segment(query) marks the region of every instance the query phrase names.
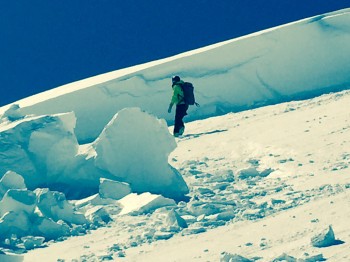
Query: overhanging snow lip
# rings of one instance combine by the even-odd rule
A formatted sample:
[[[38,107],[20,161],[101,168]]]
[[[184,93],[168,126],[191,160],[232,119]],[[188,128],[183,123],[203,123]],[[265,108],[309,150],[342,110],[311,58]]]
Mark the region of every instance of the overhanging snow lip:
[[[295,24],[310,23],[315,22],[332,15],[342,15],[350,12],[350,8],[340,10],[299,20],[260,31],[236,38],[224,41],[214,44],[189,51],[165,58],[141,64],[94,76],[54,88],[50,90],[27,97],[17,101],[14,103],[19,103],[21,107],[26,107],[73,92],[108,82],[120,78],[121,81],[129,78],[135,75],[135,73],[140,74],[144,70],[162,64],[180,59],[220,47],[224,45],[260,35]],[[12,103],[1,107],[0,108],[0,113],[2,113],[9,108]]]

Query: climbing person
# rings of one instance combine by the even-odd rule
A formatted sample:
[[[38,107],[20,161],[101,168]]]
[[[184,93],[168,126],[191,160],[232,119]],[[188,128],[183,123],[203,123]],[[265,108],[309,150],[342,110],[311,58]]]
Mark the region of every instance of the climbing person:
[[[182,86],[185,82],[181,80],[179,76],[173,76],[172,79],[172,86],[173,92],[170,104],[169,103],[168,113],[171,113],[173,105],[176,104],[175,120],[173,134],[176,137],[180,136],[184,133],[185,127],[183,120],[183,119],[187,114],[187,112],[189,105],[185,103],[184,94],[184,92]]]

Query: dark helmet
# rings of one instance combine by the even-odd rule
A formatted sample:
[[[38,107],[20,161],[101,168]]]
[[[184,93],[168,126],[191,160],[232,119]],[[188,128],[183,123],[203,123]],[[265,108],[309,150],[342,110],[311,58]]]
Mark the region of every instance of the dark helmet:
[[[172,79],[172,83],[176,83],[180,81],[180,77],[178,76],[173,76]]]

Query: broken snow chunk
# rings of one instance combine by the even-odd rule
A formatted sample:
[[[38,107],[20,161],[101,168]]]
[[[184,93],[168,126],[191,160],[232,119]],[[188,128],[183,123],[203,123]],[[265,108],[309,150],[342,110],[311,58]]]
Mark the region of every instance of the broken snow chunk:
[[[175,233],[169,232],[156,232],[154,235],[154,239],[159,240],[166,240],[171,238],[174,234]]]
[[[108,205],[112,204],[114,205],[118,205],[118,201],[116,200],[111,199],[101,198],[100,194],[95,194],[93,195],[77,201],[75,202],[75,206],[79,209],[87,207],[95,206],[100,205]]]
[[[193,201],[188,205],[191,213],[196,216],[199,216],[203,214],[206,215],[212,215],[220,212],[220,210],[216,205],[199,201]]]
[[[138,193],[149,192],[156,194],[160,194],[170,198],[182,200],[189,191],[186,183],[179,172],[168,163],[168,156],[176,147],[176,142],[169,132],[166,122],[147,113],[138,108],[125,108],[118,112],[106,126],[99,136],[92,145],[96,152],[96,156],[94,159],[96,167],[108,172],[114,176],[117,180],[129,183],[133,191]],[[145,154],[143,148],[152,153],[153,154]]]
[[[12,104],[4,113],[1,118],[7,118],[10,122],[15,121],[20,119],[24,117],[25,116],[21,113],[20,106],[17,104]]]
[[[271,202],[272,205],[285,204],[286,202],[286,201],[282,199],[273,199],[272,197]]]
[[[252,167],[243,169],[237,171],[237,176],[242,179],[244,179],[250,177],[255,177],[259,176],[259,173],[255,167]]]
[[[122,250],[122,247],[118,244],[113,244],[112,246],[108,248],[109,251],[114,252]]]
[[[86,225],[72,225],[71,229],[70,230],[71,235],[74,236],[78,236],[83,235],[87,233],[87,228],[91,225],[84,224]]]
[[[116,253],[116,256],[119,257],[125,257],[126,255],[124,251],[120,251]]]
[[[209,177],[207,181],[210,182],[215,183],[213,182],[222,183],[222,182],[227,183],[234,182],[235,180],[233,171],[229,169],[218,169],[213,172],[213,176]]]
[[[194,225],[196,226],[186,228],[182,231],[182,235],[184,236],[186,235],[199,234],[205,232],[206,232],[206,228],[204,227],[198,226]]]
[[[213,215],[213,220],[216,220],[229,221],[235,217],[235,213],[232,211],[226,211]]]
[[[101,198],[99,194],[95,194],[90,196],[76,201],[74,204],[77,209],[81,209],[91,205],[101,205]]]
[[[251,260],[242,256],[241,256],[237,254],[231,254],[227,252],[224,252],[221,257],[220,260],[220,262],[253,262],[253,260]]]
[[[66,168],[73,163],[79,146],[74,133],[75,117],[73,112],[64,114],[39,116],[33,116],[21,119],[5,126],[1,129],[0,142],[1,153],[0,156],[0,173],[4,173],[11,169],[24,177],[27,188],[32,189],[44,184],[52,185],[56,183],[64,183],[70,185],[70,181],[75,177],[71,175],[71,168]]]
[[[39,237],[29,236],[25,236],[27,237],[22,237],[21,239],[26,250],[30,250],[40,246],[42,245],[45,239],[44,237]]]
[[[171,227],[180,228],[187,228],[188,226],[185,220],[174,210],[170,210],[167,215],[166,222],[167,225]]]
[[[184,215],[180,216],[187,222],[185,223],[193,223],[197,221],[197,218],[195,216],[189,215]]]
[[[4,175],[0,180],[0,201],[1,199],[9,189],[27,189],[23,177],[15,172],[11,171],[7,171]]]
[[[152,228],[153,229],[147,229],[147,231],[145,231],[142,235],[142,237],[149,239],[152,239],[153,238],[156,231],[156,230]]]
[[[248,209],[243,212],[243,217],[249,219],[249,220],[253,220],[258,219],[264,217],[264,209]]]
[[[61,220],[56,222],[55,222],[51,219],[50,218],[37,216],[34,220],[33,223],[33,227],[32,229],[34,234],[38,236],[43,236],[47,240],[57,239],[61,237],[70,235],[70,229],[68,225]]]
[[[23,211],[27,213],[28,215],[33,214],[36,206],[36,198],[35,194],[31,191],[23,189],[11,189],[6,192],[6,193],[3,198],[0,202],[0,216],[1,216],[10,211],[18,212]]]
[[[75,212],[72,205],[67,201],[65,196],[62,192],[51,191],[47,189],[39,189],[35,190],[38,200],[38,204],[37,202],[38,207],[44,216],[51,218],[55,221],[62,220],[69,223],[74,224],[84,224],[88,222],[83,214]]]
[[[237,172],[237,176],[241,179],[245,179],[255,177],[266,177],[275,170],[269,168],[261,170],[260,170],[255,167],[250,167],[248,168],[242,169],[238,171]]]
[[[207,188],[198,188],[198,192],[203,195],[215,195],[215,194],[211,189]]]
[[[202,214],[203,215],[199,215],[196,220],[198,222],[204,221],[206,219],[206,215]]]
[[[252,158],[250,158],[246,161],[253,166],[257,166],[256,167],[260,165],[260,159]]]
[[[115,260],[113,258],[113,254],[104,254],[106,255],[102,255],[98,256],[98,261],[111,261]],[[83,258],[82,256],[81,259],[82,261],[86,261],[85,257]]]
[[[30,229],[31,228],[31,224],[29,220],[28,215],[26,212],[22,211],[10,211],[6,213],[0,218],[0,240],[11,237],[11,235],[15,235],[19,237],[25,236]]]
[[[296,262],[297,260],[297,259],[284,253],[283,254],[276,258],[271,261],[276,262],[280,262],[278,261],[287,262]]]
[[[113,199],[118,200],[122,198],[131,193],[131,189],[129,184],[127,183],[112,180],[104,178],[101,178],[100,180],[99,193],[102,198],[109,198]]]
[[[335,239],[334,231],[333,230],[331,224],[329,227],[319,234],[313,237],[312,238],[311,240],[312,246],[317,247],[326,247],[331,246],[337,244],[337,242]]]
[[[137,215],[146,213],[150,213],[159,208],[167,206],[176,206],[176,202],[172,199],[166,198],[160,195],[157,195],[147,192],[139,195],[135,193],[130,194],[118,201],[123,207],[122,212],[121,210],[120,215],[128,214],[131,215]]]
[[[218,190],[222,191],[226,190],[227,187],[231,185],[229,184],[231,183],[221,182],[216,184],[212,187],[214,190]]]
[[[112,220],[110,216],[106,210],[101,206],[95,206],[87,211],[85,214],[86,217],[90,222],[95,224],[96,225],[101,225],[106,224]]]
[[[122,208],[120,203],[116,200],[109,198],[101,198],[100,194],[96,194],[91,196],[84,199],[79,200],[75,202],[75,206],[79,211],[80,212],[84,213],[95,206],[103,206],[110,215],[115,215],[119,214]]]
[[[303,262],[317,262],[324,261],[328,260],[324,258],[323,255],[324,254],[320,254],[310,257],[305,258],[299,261]],[[296,260],[298,261],[300,260]]]

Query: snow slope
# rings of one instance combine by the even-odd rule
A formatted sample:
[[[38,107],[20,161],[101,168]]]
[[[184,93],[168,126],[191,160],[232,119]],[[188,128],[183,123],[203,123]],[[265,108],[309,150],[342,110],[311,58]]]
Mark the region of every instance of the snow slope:
[[[311,258],[320,255],[329,261],[350,261],[350,229],[348,225],[350,214],[349,197],[350,191],[350,156],[349,152],[350,136],[350,115],[348,108],[350,101],[350,91],[344,91],[300,102],[291,102],[233,114],[193,122],[187,125],[189,134],[177,140],[178,146],[170,156],[169,160],[183,175],[190,189],[191,200],[187,203],[181,202],[175,207],[164,208],[150,214],[133,216],[114,216],[115,220],[109,224],[107,228],[101,228],[84,236],[71,238],[61,243],[52,244],[48,248],[35,250],[25,255],[25,261],[54,261],[58,259],[96,261],[109,258],[115,261],[219,261],[222,252],[235,253],[250,259],[260,257],[259,261],[271,261],[284,253],[299,259]],[[326,229],[332,224],[336,240],[333,245],[325,248],[316,248],[311,245],[311,238]],[[188,227],[175,232],[169,227],[168,214],[172,209],[186,220]]]
[[[337,92],[350,88],[349,60],[350,20],[350,8],[307,19],[162,60],[117,71],[60,87],[1,108],[0,137],[0,150],[1,172],[6,173],[0,181],[1,196],[0,205],[0,260],[51,261],[64,260],[100,261],[104,260],[131,261],[219,261],[229,261],[237,254],[257,261],[297,261],[289,256],[306,261],[349,261],[349,231],[346,218],[350,215],[348,198],[350,185],[349,172],[350,159],[349,148],[349,91]],[[195,84],[197,100],[203,106],[191,109],[186,120],[198,120],[187,124],[185,136],[176,140],[177,148],[163,120],[155,117],[164,118],[171,124],[173,116],[165,113],[171,94],[169,79],[174,73]],[[85,194],[90,196],[76,201],[67,201],[62,191],[71,195],[77,189],[79,199]],[[19,254],[35,249],[21,256],[5,256],[2,251]],[[180,199],[189,189],[188,198],[176,203],[173,198]],[[296,102],[292,100],[309,97],[314,99]],[[53,187],[60,192],[43,189],[44,186]],[[329,91],[338,93],[316,97]],[[325,235],[318,235],[324,230],[331,230]],[[318,249],[319,242],[327,247]],[[229,113],[247,109],[240,113]]]
[[[193,108],[189,118],[191,120],[222,114],[295,99],[312,97],[328,91],[340,91],[348,88],[350,83],[349,56],[345,55],[350,52],[350,28],[350,9],[340,11],[314,17],[203,48],[161,60],[113,72],[60,87],[19,101],[22,113],[26,115],[31,114],[43,115],[74,111],[77,118],[76,134],[80,143],[94,141],[116,112],[125,107],[138,107],[171,123],[173,117],[165,112],[170,98],[170,77],[176,73],[186,80],[195,83],[197,99],[201,106],[200,110]],[[6,106],[0,109],[0,114],[10,107]]]

